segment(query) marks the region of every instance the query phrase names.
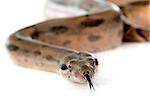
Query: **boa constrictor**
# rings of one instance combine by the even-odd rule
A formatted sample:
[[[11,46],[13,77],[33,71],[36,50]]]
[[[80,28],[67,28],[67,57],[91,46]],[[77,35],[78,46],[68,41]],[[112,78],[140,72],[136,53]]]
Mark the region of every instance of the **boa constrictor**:
[[[121,10],[117,5],[106,2],[106,4],[110,6],[110,8],[106,10],[94,12],[95,13],[89,13],[85,15],[78,16],[67,18],[54,19],[50,20],[24,28],[14,33],[8,38],[7,46],[8,52],[9,50],[10,55],[17,64],[23,66],[38,69],[43,71],[54,72],[60,74],[65,78],[72,81],[80,83],[89,83],[90,88],[94,88],[92,83],[92,79],[97,71],[98,64],[98,60],[91,52],[101,51],[111,49],[120,46],[122,43],[122,41],[139,41],[141,42],[150,40],[149,27],[148,29],[147,21],[142,20],[141,23],[137,17],[132,14],[136,14],[140,16],[144,13],[149,9],[149,2],[145,1],[140,1],[142,2],[128,4],[121,7]],[[91,2],[83,5],[83,6],[88,5],[92,3],[97,1],[92,1]],[[131,25],[135,23],[137,25]]]

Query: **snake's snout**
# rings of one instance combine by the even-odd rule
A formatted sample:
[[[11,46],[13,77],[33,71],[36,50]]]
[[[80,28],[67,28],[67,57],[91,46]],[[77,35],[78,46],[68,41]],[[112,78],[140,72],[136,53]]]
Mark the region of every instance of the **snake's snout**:
[[[88,65],[83,65],[81,71],[82,71],[81,74],[82,75],[85,77],[85,75],[89,75],[90,78],[94,78],[93,77],[95,73],[95,68],[87,66]]]

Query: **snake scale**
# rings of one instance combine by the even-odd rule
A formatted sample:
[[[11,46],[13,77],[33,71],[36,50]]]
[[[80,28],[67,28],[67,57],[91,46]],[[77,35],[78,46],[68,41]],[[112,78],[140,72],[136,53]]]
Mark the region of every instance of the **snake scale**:
[[[52,72],[60,74],[65,78],[74,82],[81,83],[89,83],[90,88],[94,88],[92,83],[92,79],[97,71],[97,68],[99,64],[97,59],[91,52],[103,51],[104,50],[112,49],[119,46],[124,42],[145,42],[150,40],[150,34],[149,21],[150,21],[148,16],[142,16],[148,13],[150,8],[149,1],[145,0],[133,0],[129,1],[119,0],[121,1],[115,0],[108,0],[115,3],[120,6],[121,13],[113,9],[111,9],[99,12],[78,16],[67,18],[63,18],[48,20],[41,23],[35,24],[17,31],[8,37],[7,48],[11,57],[16,64],[26,67],[37,69],[44,71]],[[130,21],[130,23],[120,17],[124,14]],[[131,22],[137,25],[131,25]],[[92,0],[90,3],[96,2]]]

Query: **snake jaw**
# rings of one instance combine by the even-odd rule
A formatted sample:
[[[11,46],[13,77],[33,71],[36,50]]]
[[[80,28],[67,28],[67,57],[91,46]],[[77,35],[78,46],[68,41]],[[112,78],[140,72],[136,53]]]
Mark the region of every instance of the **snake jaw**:
[[[84,76],[86,79],[89,85],[91,91],[92,89],[95,90],[95,89],[91,80],[90,76],[87,74],[84,75]]]

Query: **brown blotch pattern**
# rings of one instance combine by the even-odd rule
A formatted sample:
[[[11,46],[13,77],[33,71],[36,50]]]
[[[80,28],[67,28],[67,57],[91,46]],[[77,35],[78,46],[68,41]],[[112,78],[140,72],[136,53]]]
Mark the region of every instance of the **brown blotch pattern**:
[[[129,30],[130,26],[126,24],[124,24],[123,30],[125,33]]]
[[[85,14],[85,17],[89,17],[88,13],[86,16]]]
[[[100,39],[102,37],[98,35],[90,35],[88,38],[89,41],[94,42]]]
[[[102,19],[92,19],[88,18],[86,19],[80,23],[81,27],[94,27],[100,25],[102,23],[103,23],[104,20]]]
[[[136,32],[140,35],[142,36],[143,35],[140,29],[136,29]]]
[[[145,37],[142,31],[143,30],[137,29],[136,30],[137,34],[147,41],[149,41],[147,37]]]
[[[34,39],[38,39],[39,37],[39,32],[36,30],[35,29],[31,35],[31,38]]]
[[[35,51],[34,52],[34,53],[36,56],[41,55],[41,51],[37,50]]]
[[[46,55],[45,58],[45,59],[49,61],[56,60],[50,55]]]
[[[132,5],[139,5],[144,6],[149,4],[150,2],[148,0],[146,1],[142,2],[144,1],[139,1],[131,3],[129,4]]]
[[[15,38],[17,39],[16,40],[21,41],[23,40],[19,38]]]
[[[9,51],[16,51],[20,48],[18,47],[17,46],[13,44],[9,44],[7,47]]]
[[[67,31],[68,29],[68,27],[60,25],[58,26],[56,26],[50,27],[49,31],[54,33],[57,34],[63,33]]]

